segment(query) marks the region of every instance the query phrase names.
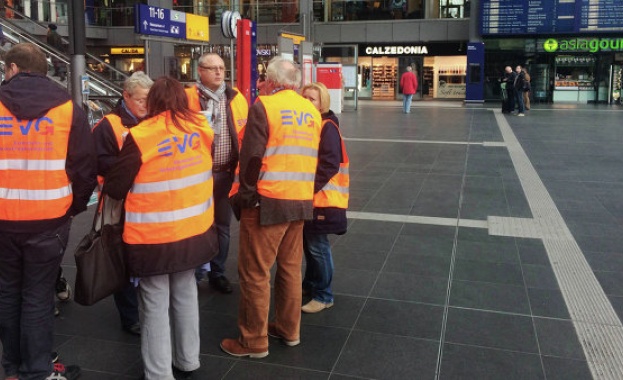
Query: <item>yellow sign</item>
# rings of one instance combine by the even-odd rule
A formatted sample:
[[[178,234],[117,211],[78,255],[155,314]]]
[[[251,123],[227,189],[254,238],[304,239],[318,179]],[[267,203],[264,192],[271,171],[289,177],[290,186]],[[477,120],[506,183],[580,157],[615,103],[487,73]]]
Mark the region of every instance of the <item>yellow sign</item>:
[[[109,54],[116,55],[143,55],[144,53],[144,48],[142,47],[112,47],[111,49],[111,53]]]
[[[194,14],[186,13],[186,38],[189,40],[209,41],[209,21],[208,17],[195,15]]]
[[[294,45],[300,45],[301,42],[305,41],[305,36],[293,34],[285,33],[280,33],[280,36],[286,38],[292,39]]]

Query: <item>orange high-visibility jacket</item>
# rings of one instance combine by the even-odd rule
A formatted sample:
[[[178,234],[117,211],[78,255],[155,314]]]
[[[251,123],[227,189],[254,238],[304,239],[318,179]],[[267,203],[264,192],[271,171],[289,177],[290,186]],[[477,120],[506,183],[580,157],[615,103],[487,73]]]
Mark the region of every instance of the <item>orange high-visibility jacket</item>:
[[[214,220],[213,188],[211,148],[214,136],[205,119],[201,117],[199,125],[184,121],[186,131],[179,130],[172,123],[169,112],[164,112],[159,115],[146,120],[131,129],[130,133],[141,153],[141,167],[127,196],[125,204],[125,222],[123,240],[128,244],[158,244],[175,242],[204,233],[210,228]]]
[[[73,105],[70,101],[49,110],[47,114],[38,119],[28,120],[19,120],[0,102],[0,121],[0,146],[0,220],[21,221],[44,220],[62,217],[67,213],[73,201],[72,186],[65,169],[69,138],[73,116]]]
[[[338,173],[332,177],[324,187],[314,195],[314,199],[313,203],[314,207],[333,207],[345,209],[348,209],[349,191],[349,159],[346,150],[345,144],[338,127],[333,121],[328,120],[324,120],[321,128],[336,128],[340,136],[342,155],[342,161],[340,165]]]
[[[262,196],[275,199],[290,200],[312,200],[322,119],[320,114],[311,103],[291,90],[282,90],[272,95],[259,97],[266,111],[268,123],[268,139],[257,184],[257,192]]]
[[[248,103],[245,97],[241,93],[241,92],[234,88],[237,92],[237,93],[230,103],[236,133],[239,134],[242,128],[246,125],[248,113]],[[185,89],[188,99],[190,109],[196,112],[201,112],[201,106],[198,91],[195,85]],[[239,138],[236,135],[235,138]]]

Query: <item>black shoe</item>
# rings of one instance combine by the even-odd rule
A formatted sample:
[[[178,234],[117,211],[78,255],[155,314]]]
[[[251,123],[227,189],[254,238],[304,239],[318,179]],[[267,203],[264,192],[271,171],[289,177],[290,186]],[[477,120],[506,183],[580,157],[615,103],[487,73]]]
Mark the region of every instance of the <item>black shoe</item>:
[[[57,363],[59,358],[58,352],[51,352],[51,359],[52,363]]]
[[[64,277],[60,277],[57,281],[55,286],[56,296],[58,300],[63,302],[68,301],[71,297],[72,291],[71,293],[71,288],[67,281]]]
[[[224,276],[220,276],[218,277],[212,278],[209,280],[209,284],[214,288],[220,292],[223,293],[227,294],[232,293],[233,290],[231,285],[228,279]]]
[[[131,325],[125,326],[123,326],[123,330],[131,335],[140,336],[141,334],[140,324],[138,323],[136,323]]]
[[[181,380],[192,379],[194,371],[184,371],[179,369],[174,366],[172,366],[173,372],[173,374],[176,380]]]

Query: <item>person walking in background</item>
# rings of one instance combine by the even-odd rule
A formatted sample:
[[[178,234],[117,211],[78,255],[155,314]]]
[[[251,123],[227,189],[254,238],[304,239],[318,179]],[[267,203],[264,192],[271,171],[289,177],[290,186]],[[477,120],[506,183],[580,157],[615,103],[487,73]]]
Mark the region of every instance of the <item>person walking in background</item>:
[[[65,53],[65,48],[62,42],[62,38],[58,33],[56,24],[52,23],[48,25],[48,29],[46,37],[46,41],[48,45],[62,53]],[[51,56],[51,60],[54,68],[53,76],[58,76],[61,81],[64,81],[66,78],[66,67],[62,61],[55,56]]]
[[[8,50],[5,59],[5,80],[0,88],[0,116],[3,122],[0,132],[0,205],[0,339],[3,348],[2,363],[7,380],[31,379],[68,380],[80,376],[80,368],[52,362],[55,281],[68,241],[71,219],[85,209],[96,183],[96,155],[87,117],[81,105],[73,103],[69,94],[47,78],[48,63],[45,55],[35,44],[21,43]]]
[[[502,113],[511,113],[514,111],[515,101],[515,97],[514,84],[515,74],[513,71],[511,66],[506,66],[502,78],[500,79],[501,85],[501,91],[503,92]]]
[[[411,66],[406,66],[406,72],[402,74],[400,81],[400,87],[402,88],[403,98],[403,112],[409,114],[413,96],[417,91],[418,85],[418,81],[416,76]]]
[[[295,92],[301,80],[300,70],[290,61],[277,56],[271,60],[267,70],[264,91],[270,95],[260,96],[250,108],[241,148],[238,174],[239,188],[236,182],[230,194],[235,213],[240,216],[240,236],[238,266],[240,282],[240,296],[238,316],[239,338],[222,340],[220,346],[223,351],[233,356],[240,357],[262,358],[268,355],[268,335],[279,337],[288,347],[300,344],[302,240],[303,221],[313,218],[313,192],[322,117],[311,103]],[[274,284],[275,314],[275,323],[268,323],[271,292],[270,269],[276,261],[277,265]]]
[[[209,118],[210,124],[215,132],[214,160],[212,169],[214,181],[215,222],[218,233],[219,247],[219,253],[210,263],[199,267],[196,272],[197,281],[201,281],[207,272],[210,285],[222,293],[232,293],[232,287],[225,274],[225,266],[229,251],[230,239],[231,207],[228,196],[232,186],[233,178],[238,160],[238,135],[247,122],[248,104],[246,98],[239,92],[225,84],[225,65],[223,59],[215,53],[206,53],[200,57],[198,65],[199,80],[195,86],[186,89],[190,110],[201,112]]]
[[[189,377],[199,366],[199,314],[197,296],[198,292],[194,275],[197,266],[210,260],[218,250],[216,232],[212,227],[214,218],[212,166],[211,150],[214,135],[205,118],[189,109],[187,98],[181,83],[169,76],[157,79],[149,92],[147,100],[148,118],[130,129],[116,163],[109,171],[103,186],[103,193],[117,200],[125,199],[125,219],[123,237],[130,275],[139,279],[138,292],[141,328],[141,348],[145,379],[173,379],[173,374]]]
[[[515,71],[514,83],[515,97],[518,107],[518,111],[516,115],[519,116],[524,116],[525,114],[523,97],[524,91],[524,83],[525,81],[523,72],[522,67],[519,65],[517,65]]]
[[[530,110],[530,106],[531,84],[531,79],[529,74],[525,68],[522,69],[522,70],[524,78],[523,95],[524,106],[525,110]]]
[[[123,88],[123,96],[112,111],[101,120],[93,129],[98,160],[98,183],[102,186],[109,170],[115,165],[124,141],[130,129],[142,121],[147,115],[147,96],[153,82],[144,72],[138,71],[125,80]],[[113,295],[115,303],[120,317],[123,330],[134,335],[140,335],[140,326],[138,312],[138,302],[134,285],[129,281],[125,288]]]
[[[318,152],[318,163],[314,183],[314,213],[312,221],[305,221],[303,232],[303,246],[306,263],[306,268],[303,283],[303,294],[308,293],[312,300],[302,307],[302,311],[306,313],[316,313],[334,306],[334,299],[331,287],[334,267],[328,234],[336,234],[340,235],[346,233],[347,227],[346,210],[348,206],[349,192],[349,161],[344,142],[339,131],[339,121],[336,115],[330,109],[330,96],[325,85],[321,83],[312,83],[303,87],[301,91],[302,96],[310,101],[322,115],[322,128]]]

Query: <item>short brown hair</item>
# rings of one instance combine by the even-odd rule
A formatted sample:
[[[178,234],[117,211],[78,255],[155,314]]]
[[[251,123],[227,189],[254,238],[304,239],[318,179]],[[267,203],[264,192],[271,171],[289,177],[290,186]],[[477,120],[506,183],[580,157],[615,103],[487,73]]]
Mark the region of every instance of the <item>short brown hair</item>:
[[[32,43],[20,43],[13,46],[7,53],[5,57],[5,65],[10,66],[13,62],[19,68],[21,72],[26,72],[37,73],[47,75],[48,69],[48,63],[45,55],[41,49]]]

